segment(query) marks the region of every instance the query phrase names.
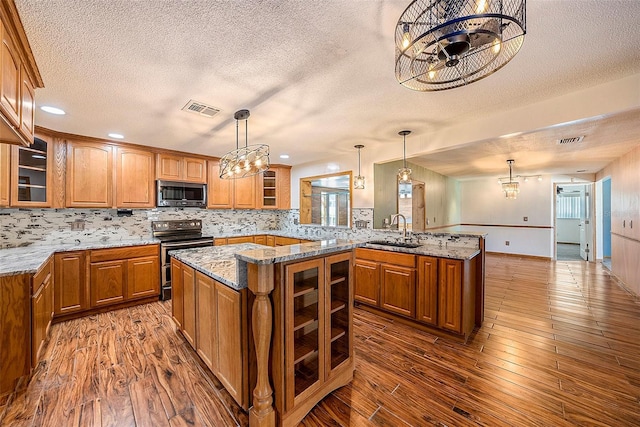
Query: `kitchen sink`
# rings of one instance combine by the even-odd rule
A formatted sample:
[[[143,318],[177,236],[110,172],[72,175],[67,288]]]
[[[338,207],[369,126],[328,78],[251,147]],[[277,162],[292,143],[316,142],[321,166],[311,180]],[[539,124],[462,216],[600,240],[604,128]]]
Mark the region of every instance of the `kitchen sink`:
[[[366,243],[387,246],[395,247],[410,248],[416,248],[423,245],[418,243],[396,242],[389,241],[373,240]]]

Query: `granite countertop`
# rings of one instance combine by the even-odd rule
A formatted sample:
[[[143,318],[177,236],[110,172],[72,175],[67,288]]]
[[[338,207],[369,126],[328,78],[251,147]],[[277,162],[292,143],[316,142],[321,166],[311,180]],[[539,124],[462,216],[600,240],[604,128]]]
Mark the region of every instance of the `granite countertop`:
[[[436,228],[419,231],[414,230],[407,230],[407,234],[410,231],[414,235],[423,235],[421,234],[431,235],[437,237],[452,236],[477,238],[482,237],[486,238],[489,233],[482,231],[462,230],[468,226],[450,226],[448,227]],[[402,229],[398,230],[397,228],[377,228],[373,230],[376,232],[390,233],[395,234],[402,233]]]
[[[45,245],[40,246],[36,245],[4,249],[0,249],[0,277],[5,276],[23,274],[34,274],[48,260],[50,256],[57,252],[64,252],[95,249],[101,249],[130,246],[154,244],[158,244],[159,240],[151,238],[141,238],[139,239],[134,239],[100,242],[90,242],[75,244]]]
[[[307,258],[337,252],[350,250],[365,243],[346,240],[334,240],[314,242],[277,247],[272,247],[249,243],[185,249],[168,251],[171,256],[198,271],[234,289],[240,290],[247,287],[247,263],[260,264],[270,264]]]
[[[268,235],[282,237],[286,237],[298,239],[309,240],[318,240],[322,237],[315,236],[311,236],[303,235],[299,233],[295,233],[290,231],[276,230],[264,230],[246,231],[241,231],[216,234],[213,236],[216,238],[224,238],[243,237],[247,236]]]
[[[383,245],[371,243],[366,243],[363,247],[365,248],[395,252],[419,255],[462,260],[468,260],[481,253],[480,249],[460,247],[451,247],[436,245],[421,245],[415,248],[410,248],[394,246]]]
[[[244,243],[240,244],[182,249],[169,251],[169,255],[174,258],[210,277],[234,289],[240,290],[247,287],[246,266],[240,266],[236,258],[236,254],[241,251],[254,250],[259,250],[270,247],[251,243]]]
[[[298,244],[275,247],[262,247],[258,249],[248,250],[237,253],[236,257],[243,261],[256,264],[270,264],[296,260],[306,258],[323,255],[335,252],[350,250],[360,246],[364,245],[364,242],[350,240],[336,239],[331,239]]]

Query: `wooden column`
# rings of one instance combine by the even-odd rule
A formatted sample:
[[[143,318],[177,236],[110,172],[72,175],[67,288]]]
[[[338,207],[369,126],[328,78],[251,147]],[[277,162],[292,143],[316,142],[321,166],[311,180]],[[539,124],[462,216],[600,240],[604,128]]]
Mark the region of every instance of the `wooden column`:
[[[256,296],[252,311],[252,326],[256,351],[257,367],[257,379],[256,386],[253,392],[253,404],[249,414],[249,427],[275,427],[275,411],[273,405],[273,390],[269,381],[269,362],[270,344],[272,332],[272,305],[268,295],[274,290],[274,264],[248,264],[248,288]]]

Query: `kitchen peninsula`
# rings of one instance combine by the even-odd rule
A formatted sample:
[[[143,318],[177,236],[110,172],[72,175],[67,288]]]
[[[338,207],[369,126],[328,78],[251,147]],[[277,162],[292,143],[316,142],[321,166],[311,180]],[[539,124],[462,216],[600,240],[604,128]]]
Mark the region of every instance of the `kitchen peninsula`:
[[[362,244],[347,240],[324,240],[273,248],[251,243],[170,251],[173,282],[173,318],[185,338],[240,405],[249,412],[250,426],[295,426],[325,395],[352,381],[354,368],[353,345],[353,250]]]

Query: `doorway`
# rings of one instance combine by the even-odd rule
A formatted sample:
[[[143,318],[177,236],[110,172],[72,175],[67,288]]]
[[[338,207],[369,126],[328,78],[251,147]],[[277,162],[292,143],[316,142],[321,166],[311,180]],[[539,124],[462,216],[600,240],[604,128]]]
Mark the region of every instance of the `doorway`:
[[[594,261],[595,255],[594,249],[593,212],[593,183],[577,184],[555,184],[555,228],[556,260],[567,261],[576,261],[581,260]]]

